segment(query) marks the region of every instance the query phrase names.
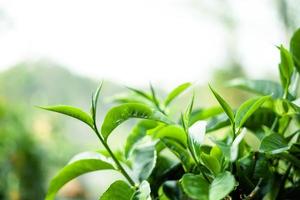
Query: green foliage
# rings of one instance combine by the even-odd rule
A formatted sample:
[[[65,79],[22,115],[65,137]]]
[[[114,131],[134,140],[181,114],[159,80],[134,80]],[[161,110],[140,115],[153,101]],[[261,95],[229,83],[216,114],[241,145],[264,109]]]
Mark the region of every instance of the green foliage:
[[[91,127],[92,129],[93,127],[93,120],[89,114],[88,114],[81,110],[81,109],[70,106],[64,105],[55,105],[57,106],[41,107],[40,108],[51,111],[63,114],[77,119],[85,123]]]
[[[234,121],[235,121],[235,125],[237,129],[240,129],[252,114],[269,98],[269,96],[265,96],[263,97],[262,97],[250,99],[243,103],[238,109],[236,113]]]
[[[167,123],[170,122],[160,111],[155,110],[144,104],[138,103],[128,103],[112,108],[106,115],[104,121],[101,128],[101,133],[106,141],[108,137],[115,128],[122,123],[127,120],[131,118],[138,118],[154,120]]]
[[[183,112],[178,114],[179,118],[174,120],[168,105],[192,84],[185,83],[177,87],[163,100],[150,84],[150,93],[141,90],[129,88],[138,98],[133,97],[113,107],[106,113],[100,131],[97,126],[96,115],[97,101],[102,84],[97,90],[92,100],[91,115],[76,108],[68,106],[42,107],[48,110],[58,112],[76,118],[90,126],[105,149],[106,156],[109,161],[103,160],[101,156],[91,159],[81,159],[70,163],[58,173],[51,182],[48,192],[47,199],[53,199],[57,191],[66,183],[77,176],[90,171],[109,169],[117,170],[123,175],[124,179],[115,181],[99,199],[127,199],[138,200],[161,199],[193,199],[210,200],[233,199],[289,199],[299,191],[300,179],[299,114],[300,116],[299,102],[293,100],[297,98],[297,93],[291,90],[292,86],[299,84],[297,75],[299,44],[298,30],[294,35],[291,42],[291,51],[279,46],[281,61],[279,65],[281,84],[267,80],[234,80],[229,85],[261,95],[247,100],[235,109],[209,85],[209,87],[220,106],[207,108],[195,108],[194,104],[197,100],[193,94],[189,104]],[[109,135],[124,122],[133,118],[138,119],[128,136],[124,150],[113,152],[108,141]]]
[[[188,88],[191,86],[191,83],[184,83],[182,84],[177,87],[172,91],[169,94],[165,100],[164,104],[166,105],[164,106],[167,106],[178,96]]]
[[[132,195],[133,195],[134,191],[126,182],[119,180],[110,185],[109,187],[105,192],[100,198],[99,200],[130,200]]]
[[[292,55],[295,66],[298,72],[300,73],[300,29],[298,29],[293,35],[290,42],[290,51]]]
[[[229,105],[215,90],[210,86],[210,88],[215,97],[223,109],[224,111],[227,115],[232,123],[234,122],[234,113],[232,109]]]
[[[100,159],[100,158],[91,157],[91,158],[86,157],[86,158],[73,161],[72,161],[61,170],[58,173],[52,180],[49,187],[47,195],[45,199],[48,200],[52,200],[54,199],[56,194],[61,187],[68,182],[73,179],[81,175],[86,173],[95,171],[97,170],[114,169],[114,167],[109,163]]]

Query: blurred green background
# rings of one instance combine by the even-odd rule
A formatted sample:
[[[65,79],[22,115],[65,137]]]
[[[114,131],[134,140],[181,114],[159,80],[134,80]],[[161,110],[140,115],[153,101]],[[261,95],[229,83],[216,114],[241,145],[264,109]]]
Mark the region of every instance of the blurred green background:
[[[112,106],[112,97],[128,91],[121,80],[106,80],[106,76],[90,78],[86,75],[81,75],[70,67],[54,59],[37,57],[33,59],[13,60],[16,64],[4,66],[0,73],[0,199],[19,200],[39,200],[43,199],[50,178],[74,155],[82,151],[101,149],[94,135],[82,124],[74,120],[39,110],[35,105],[62,104],[69,104],[88,110],[92,93],[100,82],[101,78],[104,78],[104,87],[100,104],[100,123],[106,110]],[[189,1],[195,10],[205,13],[205,20],[217,20],[222,26],[222,30],[227,34],[226,45],[222,47],[226,53],[226,57],[220,65],[214,67],[212,72],[203,70],[201,76],[209,77],[207,80],[217,88],[235,106],[247,98],[248,94],[229,88],[224,87],[225,82],[237,77],[248,77],[248,68],[243,65],[243,57],[239,56],[240,47],[235,40],[238,34],[243,40],[243,33],[238,33],[239,27],[246,25],[239,22],[240,17],[238,13],[234,12],[236,1],[224,1],[212,0],[211,2],[198,0]],[[117,175],[112,173],[94,173],[77,179],[66,185],[60,193],[59,199],[93,200],[97,198]],[[280,33],[272,33],[276,35],[284,35],[285,39],[281,43],[286,43],[291,34],[300,24],[300,2],[295,0],[274,0],[269,2],[272,7],[267,8],[277,15],[273,20],[280,26]],[[216,103],[208,92],[206,84],[198,84],[196,88],[198,106],[208,106]],[[125,138],[129,131],[131,122],[124,124],[110,140],[115,149],[122,146]],[[4,6],[0,5],[0,31],[5,32],[13,21],[7,13]],[[177,103],[175,109],[179,111],[186,106],[191,94],[185,94]],[[272,66],[273,70],[263,74],[264,78],[271,79],[276,79],[277,66]],[[152,82],[163,96],[167,92],[165,87],[160,87],[160,83]],[[138,84],[139,88],[146,88],[145,84]],[[181,77],[176,77],[177,81],[181,81]],[[5,50],[1,57],[6,57]],[[191,70],[185,73],[196,73]],[[134,74],[136,72],[128,71],[128,73]],[[253,30],[257,33],[262,30]],[[251,14],[256,15],[255,11]]]

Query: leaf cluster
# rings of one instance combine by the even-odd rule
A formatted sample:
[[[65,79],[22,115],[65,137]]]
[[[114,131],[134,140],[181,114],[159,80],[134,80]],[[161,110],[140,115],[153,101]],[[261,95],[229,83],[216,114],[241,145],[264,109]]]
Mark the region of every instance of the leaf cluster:
[[[280,45],[279,49],[281,61],[279,65],[280,83],[267,80],[234,80],[228,85],[257,94],[258,96],[250,99],[241,104],[238,108],[232,108],[229,104],[213,87],[209,86],[219,105],[214,107],[204,108],[194,108],[194,102],[198,100],[193,96],[190,103],[185,110],[180,114],[180,118],[175,120],[170,116],[170,106],[176,98],[191,87],[192,83],[185,83],[175,88],[164,99],[159,96],[151,84],[150,92],[128,88],[137,98],[122,99],[121,103],[108,110],[99,130],[97,124],[97,103],[102,85],[97,90],[93,96],[91,103],[91,112],[87,113],[78,108],[62,105],[46,107],[41,107],[47,110],[57,112],[77,119],[88,125],[98,138],[105,150],[86,153],[75,156],[51,181],[47,195],[46,200],[54,199],[56,194],[63,185],[76,177],[89,172],[99,170],[115,170],[122,174],[125,179],[114,181],[99,199],[117,200],[180,199],[216,200],[225,199],[292,199],[300,193],[300,143],[299,134],[300,114],[299,99],[297,99],[297,86],[299,86],[300,60],[300,29],[292,37],[289,50]],[[124,149],[116,153],[110,147],[108,138],[121,123],[133,118],[140,119],[132,129],[124,145]]]

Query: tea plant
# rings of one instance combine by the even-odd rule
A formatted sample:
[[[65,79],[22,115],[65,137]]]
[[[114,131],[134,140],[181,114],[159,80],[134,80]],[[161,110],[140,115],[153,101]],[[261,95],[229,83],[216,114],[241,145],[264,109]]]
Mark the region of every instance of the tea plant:
[[[180,118],[174,120],[170,113],[170,106],[175,98],[191,87],[191,83],[185,83],[175,88],[163,101],[156,93],[154,88],[150,85],[150,93],[135,89],[129,88],[135,95],[129,98],[118,99],[120,104],[112,108],[107,112],[100,128],[98,127],[97,112],[97,104],[102,85],[97,90],[93,96],[91,103],[91,112],[87,113],[78,108],[62,105],[41,108],[64,114],[77,119],[88,125],[98,138],[105,150],[85,153],[76,156],[52,179],[47,193],[46,200],[54,199],[58,190],[69,181],[85,173],[100,170],[115,170],[122,174],[125,179],[114,181],[99,199],[101,200],[116,200],[181,199],[217,200],[222,199],[296,199],[300,194],[300,142],[299,135],[300,113],[299,100],[297,94],[299,84],[300,62],[300,29],[294,33],[290,43],[290,51],[282,46],[278,47],[281,60],[279,66],[280,84],[269,80],[233,80],[229,85],[260,95],[244,102],[238,108],[234,109],[210,86],[212,93],[220,105],[219,107],[195,109],[193,104],[196,99],[192,96],[191,101],[184,112],[180,114]],[[119,125],[132,118],[141,118],[129,134],[123,151],[113,152],[108,142],[110,136]]]

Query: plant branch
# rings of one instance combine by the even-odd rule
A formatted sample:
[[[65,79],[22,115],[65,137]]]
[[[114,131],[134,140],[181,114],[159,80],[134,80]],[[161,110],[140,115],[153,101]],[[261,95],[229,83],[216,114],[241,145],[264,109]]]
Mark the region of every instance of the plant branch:
[[[108,152],[114,161],[118,168],[126,179],[127,179],[130,184],[130,185],[135,186],[135,182],[133,181],[129,175],[125,170],[121,164],[115,156],[114,154],[107,143],[108,142],[105,142],[103,138],[99,132],[96,124],[94,120],[94,130],[96,134],[100,141]]]
[[[259,190],[260,189],[260,185],[262,181],[262,178],[260,178],[256,186],[248,196],[246,196],[245,200],[249,200],[253,199]]]

